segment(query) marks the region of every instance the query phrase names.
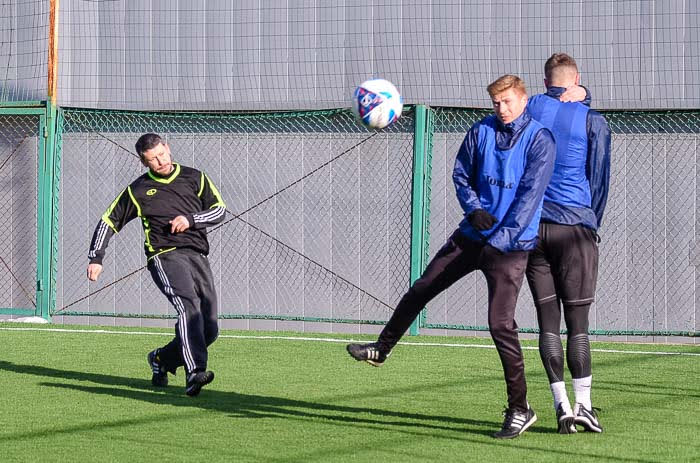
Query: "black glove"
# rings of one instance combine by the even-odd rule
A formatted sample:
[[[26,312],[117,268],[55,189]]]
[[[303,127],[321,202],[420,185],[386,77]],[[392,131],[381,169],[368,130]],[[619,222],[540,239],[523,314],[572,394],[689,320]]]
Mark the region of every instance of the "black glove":
[[[490,229],[498,220],[498,219],[483,209],[476,209],[469,214],[467,218],[472,227],[478,231],[482,231]]]

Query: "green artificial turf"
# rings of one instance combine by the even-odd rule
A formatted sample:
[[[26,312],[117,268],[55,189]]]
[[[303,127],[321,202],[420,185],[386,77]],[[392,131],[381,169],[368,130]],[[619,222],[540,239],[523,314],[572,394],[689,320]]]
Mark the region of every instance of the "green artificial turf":
[[[496,351],[492,348],[400,345],[381,369],[350,359],[342,342],[284,339],[280,336],[370,340],[365,336],[240,332],[224,332],[211,348],[209,366],[217,376],[195,399],[184,395],[184,375],[171,376],[168,389],[152,388],[145,354],[170,339],[171,330],[136,328],[103,328],[115,333],[97,333],[93,327],[32,326],[0,323],[0,441],[2,461],[145,461],[314,462],[591,461],[630,462],[697,461],[700,455],[700,346],[593,343],[593,403],[599,408],[604,434],[557,435],[548,383],[536,350],[524,349],[530,401],[540,420],[517,440],[496,440],[489,436],[501,426],[501,412],[506,402],[503,375]],[[405,337],[408,342],[489,345],[489,339],[430,337]],[[697,355],[652,355],[633,351],[683,352]],[[45,329],[76,328],[76,332],[49,331]],[[626,353],[599,352],[603,349],[620,349]],[[533,348],[537,343],[526,340],[523,345]],[[253,339],[258,334],[277,339]]]

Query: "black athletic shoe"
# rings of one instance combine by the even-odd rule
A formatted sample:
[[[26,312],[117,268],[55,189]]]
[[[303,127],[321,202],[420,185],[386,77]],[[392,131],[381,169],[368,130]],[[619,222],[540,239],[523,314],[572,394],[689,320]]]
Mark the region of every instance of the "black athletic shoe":
[[[192,373],[187,376],[186,387],[186,394],[189,396],[196,396],[201,392],[202,387],[212,382],[214,378],[214,373],[211,371],[201,371]]]
[[[565,411],[563,406],[564,405],[560,404],[556,411],[556,415],[558,428],[558,432],[561,434],[569,434],[576,433],[575,420],[575,415],[570,411]]]
[[[391,351],[380,350],[379,343],[375,343],[361,344],[348,344],[346,348],[349,354],[355,359],[359,361],[364,361],[376,367],[381,366],[390,355]]]
[[[158,387],[165,387],[168,385],[168,381],[167,372],[161,363],[159,358],[159,354],[160,348],[150,352],[147,357],[148,363],[152,370],[152,385]]]
[[[585,431],[601,433],[603,430],[599,422],[596,410],[592,409],[588,410],[581,403],[576,403],[574,407],[575,424],[583,427]]]
[[[491,435],[495,438],[508,439],[517,437],[528,429],[531,425],[535,423],[537,419],[535,412],[530,407],[526,412],[514,411],[510,409],[505,409],[504,412],[505,419],[501,430]]]

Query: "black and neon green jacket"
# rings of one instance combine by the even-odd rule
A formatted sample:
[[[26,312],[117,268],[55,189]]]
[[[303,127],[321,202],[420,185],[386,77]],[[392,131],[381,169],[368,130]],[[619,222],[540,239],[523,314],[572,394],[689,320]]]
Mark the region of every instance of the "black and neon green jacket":
[[[153,174],[150,170],[130,184],[114,201],[102,216],[94,231],[88,256],[91,263],[101,264],[110,239],[114,233],[118,233],[128,222],[137,217],[141,219],[145,237],[144,247],[147,258],[178,248],[189,248],[206,255],[210,249],[205,228],[221,222],[225,215],[225,205],[216,187],[207,175],[199,170],[173,163],[175,169],[166,179]],[[180,215],[185,216],[190,224],[190,228],[180,233],[171,233],[171,225],[169,221]]]

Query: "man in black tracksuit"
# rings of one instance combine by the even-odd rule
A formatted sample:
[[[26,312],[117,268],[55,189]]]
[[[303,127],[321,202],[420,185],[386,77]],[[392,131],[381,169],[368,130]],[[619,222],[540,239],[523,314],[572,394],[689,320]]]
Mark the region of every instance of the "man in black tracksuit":
[[[170,343],[149,353],[148,360],[153,372],[152,383],[156,386],[168,386],[167,372],[174,374],[180,365],[186,368],[186,394],[192,396],[198,395],[202,387],[213,380],[214,373],[206,370],[208,357],[207,347],[218,337],[217,312],[217,297],[207,256],[210,249],[205,228],[221,222],[225,214],[225,205],[218,191],[209,177],[201,171],[172,162],[169,146],[158,135],[150,133],[140,137],[135,146],[143,164],[150,169],[128,186],[114,201],[102,216],[94,231],[88,256],[90,260],[87,271],[88,278],[95,282],[102,270],[102,261],[110,238],[134,218],[140,217],[144,231],[147,266],[157,286],[168,298],[178,313],[175,336]]]

